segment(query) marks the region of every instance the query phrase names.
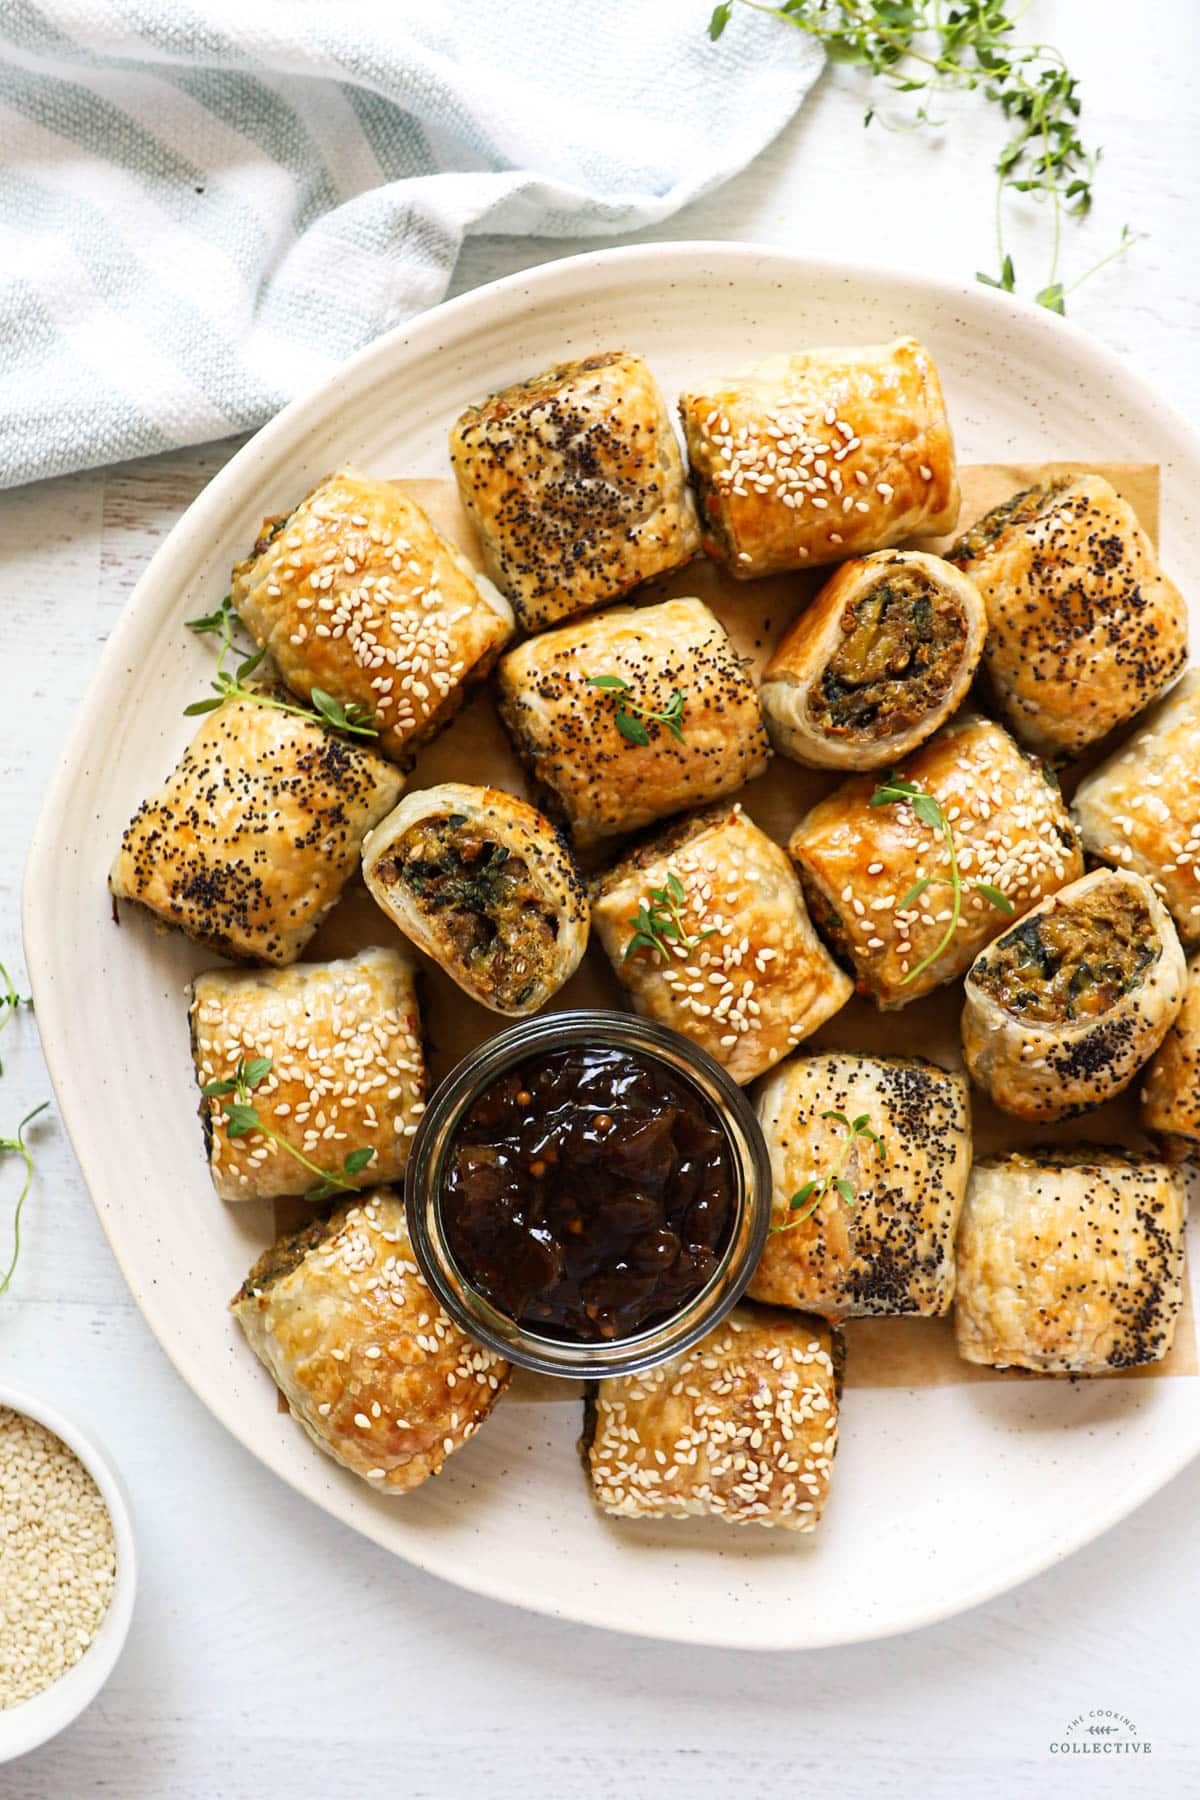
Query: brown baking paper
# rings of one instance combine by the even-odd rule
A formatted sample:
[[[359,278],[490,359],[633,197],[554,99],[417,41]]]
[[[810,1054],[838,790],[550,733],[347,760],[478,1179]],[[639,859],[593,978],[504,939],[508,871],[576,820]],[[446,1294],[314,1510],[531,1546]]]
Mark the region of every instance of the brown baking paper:
[[[757,675],[779,636],[830,573],[828,569],[737,584],[719,564],[701,559],[673,576],[639,590],[639,603],[695,595],[709,604]],[[1047,1378],[975,1368],[957,1357],[950,1320],[876,1319],[848,1322],[847,1384],[857,1387],[909,1387],[984,1380]],[[897,1013],[883,1014],[856,997],[802,1047],[929,1056],[948,1068],[961,1069],[960,983],[936,991]],[[486,689],[473,697],[444,734],[421,753],[405,787],[408,792],[448,780],[494,785],[526,796],[526,780]],[[971,465],[960,469],[963,501],[959,530],[1017,490],[1070,470],[1100,472],[1130,502],[1153,541],[1158,542],[1159,472],[1155,465],[1079,463]],[[1082,1139],[1146,1146],[1136,1123],[1136,1086],[1125,1095],[1083,1118],[1055,1128],[1030,1127],[999,1112],[980,1094],[972,1093],[977,1155],[1038,1141]],[[461,1058],[507,1023],[468,999],[442,971],[424,959],[423,1017],[428,1040],[431,1084],[439,1081]],[[747,811],[770,836],[783,843],[807,808],[838,783],[835,775],[803,768],[777,755],[764,775],[738,795]],[[313,960],[348,954],[367,944],[399,941],[396,931],[360,885],[345,898],[314,940],[310,953]],[[555,1010],[592,1006],[626,1008],[627,999],[598,944],[593,941],[578,972],[550,1003]],[[478,540],[449,479],[403,482],[439,528],[480,566]],[[1162,1363],[1129,1373],[1131,1378],[1197,1373],[1195,1332],[1190,1301],[1187,1297],[1170,1356]],[[517,1387],[526,1399],[573,1398],[577,1384],[529,1378]],[[284,1202],[277,1211],[280,1230],[309,1216],[303,1202]],[[944,548],[950,539],[923,542],[924,549]]]

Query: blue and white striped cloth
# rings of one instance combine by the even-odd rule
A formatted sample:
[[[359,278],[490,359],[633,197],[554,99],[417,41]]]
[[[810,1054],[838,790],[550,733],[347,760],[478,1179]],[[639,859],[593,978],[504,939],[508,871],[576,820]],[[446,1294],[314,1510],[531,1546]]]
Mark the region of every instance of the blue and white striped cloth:
[[[229,434],[258,424],[363,343],[443,297],[464,235],[480,232],[558,237],[624,232],[658,222],[747,163],[785,123],[816,76],[821,56],[801,35],[747,9],[716,46],[706,39],[706,0],[9,0],[0,0],[0,487]]]

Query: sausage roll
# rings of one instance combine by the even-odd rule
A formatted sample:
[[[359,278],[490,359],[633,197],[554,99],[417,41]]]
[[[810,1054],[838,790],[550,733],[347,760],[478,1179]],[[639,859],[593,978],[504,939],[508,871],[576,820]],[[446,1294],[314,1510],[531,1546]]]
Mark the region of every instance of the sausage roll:
[[[938,557],[911,551],[884,551],[842,565],[784,635],[765,668],[760,698],[774,747],[801,763],[816,767],[876,770],[917,749],[954,712],[966,694],[983,650],[987,619],[980,596],[970,581]]]
[[[1173,1162],[1200,1156],[1200,958],[1191,963],[1184,1001],[1181,1011],[1145,1072],[1141,1097],[1141,1123],[1144,1129],[1162,1139],[1164,1157]]]
[[[1160,569],[1152,546],[1131,508],[1100,475],[1067,475],[1018,494],[984,516],[947,554],[980,588],[989,618],[983,665],[1002,715],[1022,743],[1055,761],[1069,760],[1131,720],[1178,678],[1186,660],[1187,618],[1183,597]]]
[[[367,841],[362,862],[367,886],[383,911],[471,997],[496,1012],[522,1017],[536,1010],[558,990],[578,966],[587,943],[590,915],[584,886],[562,834],[533,807],[500,789],[448,783],[408,795]]]
[[[1183,1004],[1186,976],[1184,956],[1171,918],[1144,878],[1132,873],[1102,869],[1087,875],[1043,901],[981,953],[967,975],[962,1026],[964,1053],[973,1080],[1004,1110],[1031,1121],[1058,1121],[1098,1106],[1124,1089],[1160,1044]]]
[[[601,1380],[586,1405],[583,1450],[595,1500],[606,1514],[625,1518],[711,1516],[730,1522],[812,1532],[824,1509],[837,1442],[842,1346],[839,1334],[821,1320],[742,1304],[700,1344],[664,1364],[636,1375]]]
[[[268,648],[285,683],[306,701],[317,688],[344,706],[352,704],[377,723],[380,747],[390,758],[405,759],[453,716],[468,689],[488,672],[514,629],[510,604],[434,527],[418,505],[395,484],[343,470],[326,478],[289,514],[266,521],[249,557],[233,569],[231,601],[259,644]]]
[[[1186,1192],[1182,1174],[1149,1157],[1106,1146],[1075,1145],[989,1157],[974,1165],[957,1241],[956,1337],[959,1354],[969,1362],[1001,1368],[1014,1367],[1055,1374],[1103,1374],[1161,1360],[1170,1349],[1182,1297]]]
[[[1171,695],[1148,716],[1143,730],[1096,768],[1078,787],[1073,803],[1084,846],[1090,856],[1145,875],[1168,905],[1185,946],[1200,943],[1200,670],[1189,670]]]
[[[1006,922],[1084,872],[1075,831],[1054,779],[1035,758],[1025,755],[999,725],[970,716],[951,724],[903,764],[900,779],[913,783],[937,802],[951,829],[962,888],[960,914],[954,925],[954,894],[949,851],[941,828],[924,822],[906,802],[872,804],[882,785],[874,776],[849,778],[818,804],[799,823],[789,845],[814,920],[838,957],[855,971],[858,989],[884,1010],[899,1008],[960,975]],[[981,882],[1008,901],[1004,909],[977,888]]]
[[[657,383],[639,356],[609,351],[557,366],[466,410],[451,432],[450,455],[463,501],[478,530],[489,575],[512,601],[522,627],[532,632],[621,596],[640,583],[684,566],[699,549],[699,531],[677,441]]]
[[[832,1318],[904,1314],[936,1316],[949,1311],[955,1287],[954,1241],[971,1163],[972,1132],[966,1080],[922,1059],[833,1054],[792,1057],[762,1085],[757,1112],[769,1150],[773,1175],[773,1228],[749,1291],[753,1298],[773,1304],[803,1308]],[[835,1180],[848,1181],[852,1198],[836,1188]]]
[[[250,1099],[262,1123],[319,1168],[345,1178],[346,1158],[353,1165],[372,1152],[354,1178],[365,1187],[401,1177],[424,1101],[425,1077],[420,1020],[411,961],[394,949],[372,948],[340,961],[272,971],[218,969],[199,975],[194,983],[190,1019],[195,1071],[199,1087],[234,1079],[239,1065],[269,1060],[269,1069],[253,1088]],[[222,1200],[258,1199],[305,1192],[319,1179],[276,1140],[256,1131],[232,1138],[227,1135],[227,1095],[202,1098],[201,1112],[213,1184]]]
[[[207,716],[173,772],[142,804],[124,834],[108,880],[114,898],[135,902],[216,953],[284,966],[295,961],[357,867],[364,835],[395,805],[404,781],[392,764],[359,743],[345,741],[318,724],[251,697],[233,697]]]
[[[500,713],[521,757],[580,845],[632,831],[668,815],[728,795],[765,770],[770,751],[755,686],[721,625],[699,599],[677,599],[638,609],[617,609],[524,643],[502,658],[498,677]]]
[[[735,805],[688,818],[639,848],[595,881],[591,903],[596,931],[637,1011],[670,1027],[703,1047],[742,1085],[772,1066],[836,1012],[850,996],[853,984],[827,953],[810,923],[799,884],[784,852]]]
[[[261,1256],[230,1306],[252,1346],[282,1392],[292,1413],[319,1448],[385,1493],[406,1493],[440,1470],[478,1429],[507,1385],[511,1371],[506,1362],[462,1333],[445,1313],[420,1274],[411,1252],[402,1199],[386,1188],[341,1205],[334,1213],[279,1241]]]
[[[813,351],[774,357],[724,381],[682,396],[680,406],[706,553],[728,564],[731,575],[745,579],[832,562],[895,545],[915,535],[950,532],[958,522],[959,496],[953,442],[937,371],[927,351],[911,337],[887,345]]]

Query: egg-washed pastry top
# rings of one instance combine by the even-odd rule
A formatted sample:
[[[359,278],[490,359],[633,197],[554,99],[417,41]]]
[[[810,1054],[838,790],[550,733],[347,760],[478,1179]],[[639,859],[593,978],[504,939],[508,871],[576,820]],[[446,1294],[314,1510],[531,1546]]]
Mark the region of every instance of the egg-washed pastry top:
[[[929,352],[908,336],[886,345],[816,350],[772,357],[742,372],[685,393],[679,402],[694,484],[697,489],[704,549],[741,579],[834,562],[896,545],[916,535],[952,531],[958,519],[959,495],[953,441],[937,371]]]
[[[1187,611],[1181,594],[1160,569],[1153,547],[1130,506],[1099,475],[1067,475],[1015,495],[979,520],[946,555],[979,587],[989,616],[984,666],[1003,717],[1023,744],[1056,761],[1069,760],[1129,721],[1164,692],[1183,670],[1187,651]]]
[[[248,1340],[280,1388],[292,1413],[316,1445],[349,1470],[391,1495],[408,1492],[439,1471],[484,1422],[510,1379],[509,1364],[459,1331],[428,1288],[413,1258],[401,1196],[384,1188],[341,1205],[330,1215],[272,1245],[257,1261],[231,1306]]]
[[[450,455],[464,504],[477,526],[489,575],[512,602],[521,625],[532,632],[623,595],[637,584],[685,565],[699,549],[699,532],[677,442],[658,385],[643,360],[626,352],[604,352],[559,365],[493,396],[463,413],[450,435]]]
[[[360,743],[347,741],[314,722],[252,698],[237,696],[208,713],[170,777],[143,802],[125,832],[108,880],[113,897],[135,902],[206,947],[230,957],[284,965],[294,962],[357,868],[364,834],[395,805],[404,781],[395,766]]]
[[[437,529],[399,485],[343,469],[325,478],[287,515],[267,520],[250,556],[233,570],[231,601],[261,647],[267,646],[285,683],[306,701],[316,687],[344,706],[354,704],[378,726],[378,747],[390,757],[404,761],[455,714],[468,688],[485,676],[514,628],[509,603]]]

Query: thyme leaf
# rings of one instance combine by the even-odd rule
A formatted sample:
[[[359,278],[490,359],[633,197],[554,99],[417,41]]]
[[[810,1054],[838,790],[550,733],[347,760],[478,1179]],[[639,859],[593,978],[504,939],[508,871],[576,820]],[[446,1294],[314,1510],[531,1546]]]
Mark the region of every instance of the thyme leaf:
[[[834,1161],[827,1171],[806,1181],[789,1199],[786,1210],[789,1215],[783,1223],[773,1224],[770,1229],[775,1234],[786,1232],[809,1219],[816,1213],[831,1187],[846,1205],[854,1205],[857,1199],[857,1191],[844,1171],[854,1144],[860,1137],[872,1143],[880,1160],[886,1162],[886,1150],[883,1140],[873,1127],[868,1114],[859,1115],[852,1122],[842,1111],[831,1109],[822,1113],[822,1120],[830,1120],[842,1126],[846,1134]]]
[[[344,1156],[340,1173],[324,1170],[263,1120],[252,1099],[253,1092],[269,1074],[274,1062],[270,1055],[252,1058],[239,1057],[233,1077],[216,1079],[202,1085],[200,1091],[204,1097],[223,1101],[226,1136],[233,1141],[256,1132],[270,1140],[318,1179],[304,1193],[305,1200],[318,1201],[340,1192],[358,1192],[352,1178],[362,1172],[375,1156],[374,1147],[361,1147]]]
[[[649,888],[646,900],[640,902],[636,913],[626,921],[634,928],[621,961],[627,961],[638,950],[647,949],[661,956],[664,962],[671,960],[671,946],[676,945],[687,956],[704,940],[715,934],[715,927],[690,935],[684,926],[681,909],[687,895],[682,882],[673,870],[668,869],[663,887]]]
[[[649,745],[650,737],[645,721],[661,724],[678,741],[685,742],[682,726],[685,703],[685,691],[676,687],[663,710],[657,711],[628,697],[632,691],[630,683],[619,675],[587,675],[585,684],[613,697],[615,705],[614,721],[618,730],[627,741],[639,746]]]
[[[343,705],[322,689],[311,689],[312,709],[284,701],[257,688],[245,687],[245,682],[259,668],[267,653],[265,645],[253,653],[241,654],[234,649],[233,633],[236,616],[228,593],[217,610],[187,622],[187,628],[201,635],[216,635],[219,640],[218,660],[212,687],[214,696],[194,702],[184,708],[184,716],[198,716],[214,711],[230,698],[243,698],[313,722],[321,722],[354,736],[369,738],[378,737],[378,727],[368,712],[355,701]],[[241,655],[232,674],[225,666],[228,656]]]

